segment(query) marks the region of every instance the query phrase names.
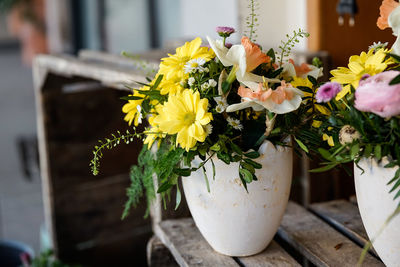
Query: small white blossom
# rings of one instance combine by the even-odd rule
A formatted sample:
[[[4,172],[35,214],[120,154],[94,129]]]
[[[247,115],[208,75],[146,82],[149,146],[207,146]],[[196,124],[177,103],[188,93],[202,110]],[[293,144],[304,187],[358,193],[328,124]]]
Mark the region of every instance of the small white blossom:
[[[217,104],[218,105],[227,106],[227,102],[225,98],[221,97],[214,97],[214,99]]]
[[[188,85],[191,86],[195,83],[195,79],[192,77],[191,76],[188,80]]]
[[[141,124],[142,122],[143,116],[141,112],[142,109],[140,105],[137,105],[136,109],[137,108],[138,123]]]
[[[218,113],[221,113],[225,111],[226,107],[221,105],[217,105],[215,109]]]
[[[373,50],[377,51],[376,50],[382,49],[387,47],[388,43],[389,42],[381,43],[380,41],[376,43],[375,41],[373,44],[369,46],[369,50],[373,49]]]
[[[212,132],[213,128],[211,124],[212,123],[210,123],[206,125],[204,130],[206,130],[204,131],[208,134],[206,135],[210,135]]]
[[[233,127],[234,129],[242,131],[241,130],[243,129],[243,125],[240,122],[240,120],[232,118],[233,117],[228,117],[227,120],[229,125]]]
[[[205,59],[201,58],[197,58],[189,61],[185,64],[184,69],[185,73],[194,73],[198,71],[203,72],[204,70],[205,69],[201,66],[205,64]]]
[[[206,90],[207,89],[210,87],[208,83],[209,82],[206,82],[202,84],[201,87],[202,91]]]
[[[209,72],[209,68],[207,67],[205,67],[203,68],[204,72],[208,73]]]
[[[211,88],[212,87],[216,87],[217,86],[217,82],[213,79],[210,79],[208,82]]]

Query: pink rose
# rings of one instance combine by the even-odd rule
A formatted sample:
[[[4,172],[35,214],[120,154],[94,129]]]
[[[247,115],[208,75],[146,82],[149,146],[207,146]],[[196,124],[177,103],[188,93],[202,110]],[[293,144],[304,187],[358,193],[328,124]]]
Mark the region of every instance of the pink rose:
[[[400,74],[400,71],[395,71],[387,71],[370,77],[364,80],[361,80],[358,87],[355,92],[355,108],[361,111],[374,113],[380,116],[385,118],[395,116],[400,114],[400,84],[390,85],[389,84],[394,78]]]

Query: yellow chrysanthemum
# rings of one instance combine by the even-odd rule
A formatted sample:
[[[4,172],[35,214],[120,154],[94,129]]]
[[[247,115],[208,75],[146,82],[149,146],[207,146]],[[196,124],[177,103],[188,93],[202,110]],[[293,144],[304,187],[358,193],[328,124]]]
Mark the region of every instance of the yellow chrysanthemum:
[[[303,78],[294,76],[292,81],[290,83],[292,86],[296,88],[301,87],[307,87],[311,89],[313,88],[313,84],[306,78]],[[315,104],[315,106],[316,110],[320,112],[321,114],[329,116],[332,113],[327,108],[319,104],[316,104],[315,101],[316,103],[315,97],[313,100]],[[303,91],[304,97],[313,97],[313,95],[311,92]],[[306,112],[312,112],[312,109],[310,109]]]
[[[292,86],[296,88],[301,86],[306,87],[312,88],[313,86],[313,85],[307,78],[303,78],[295,76],[294,76],[292,81],[290,83]]]
[[[154,119],[154,123],[157,124],[161,131],[172,135],[177,134],[176,142],[187,151],[191,148],[195,146],[197,141],[203,142],[207,136],[207,133],[205,127],[213,118],[211,113],[207,111],[208,107],[208,99],[200,99],[200,94],[189,89],[185,89],[183,92],[176,95],[170,95],[167,102],[158,110],[158,114]]]
[[[206,47],[200,47],[202,42],[201,38],[197,37],[197,38],[190,42],[186,42],[183,46],[176,48],[176,54],[172,55],[168,53],[169,57],[163,58],[160,67],[160,73],[165,75],[167,80],[171,79],[171,78],[176,76],[182,79],[188,76],[184,71],[184,67],[187,62],[193,59],[202,58],[207,61],[208,61],[215,57],[214,52],[210,49]]]
[[[149,124],[151,125],[150,129],[144,132],[146,134],[146,138],[144,140],[144,144],[146,144],[148,145],[148,149],[151,149],[152,146],[155,141],[155,140],[163,138],[167,135],[161,131],[158,126],[154,121],[155,116],[150,116],[148,119]],[[160,105],[156,107],[156,111],[157,110],[163,106]],[[159,145],[161,144],[160,142]]]
[[[323,134],[322,139],[323,137],[323,141],[327,141],[328,145],[330,146],[334,146],[334,144],[333,137],[331,136],[326,135],[328,134]]]
[[[175,77],[171,77],[168,79],[163,79],[159,87],[160,89],[160,93],[163,95],[169,94],[174,95],[181,92],[183,90],[182,81],[183,80],[176,76]]]
[[[143,99],[140,99],[136,100],[128,100],[128,103],[127,103],[122,107],[122,111],[127,114],[125,115],[124,120],[127,121],[129,125],[131,125],[133,121],[135,126],[138,126],[140,118],[141,118],[139,113],[138,115],[138,111],[141,109],[141,105],[143,101]],[[130,96],[145,97],[136,90],[134,90],[133,94],[129,95]],[[149,90],[149,86],[145,86],[140,89],[141,90]]]
[[[331,81],[339,83],[345,85],[341,91],[336,97],[336,100],[339,100],[349,93],[351,89],[351,85],[355,88],[357,88],[360,80],[364,74],[368,74],[372,76],[382,72],[386,69],[388,65],[393,63],[392,59],[385,60],[386,55],[389,51],[386,49],[378,49],[375,54],[373,48],[367,52],[369,53],[362,52],[360,56],[356,55],[350,57],[349,61],[348,68],[344,67],[340,67],[337,69],[331,71],[332,76]]]

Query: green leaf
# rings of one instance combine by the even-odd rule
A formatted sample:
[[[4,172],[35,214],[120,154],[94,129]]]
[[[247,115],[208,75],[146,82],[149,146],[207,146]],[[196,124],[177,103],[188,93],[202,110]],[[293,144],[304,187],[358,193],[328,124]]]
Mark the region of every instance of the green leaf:
[[[127,100],[125,101],[132,100],[139,100],[143,99],[143,97],[135,96],[126,96],[119,98],[122,100]]]
[[[400,83],[400,74],[398,75],[390,81],[389,85],[395,85]]]
[[[164,183],[158,188],[157,193],[161,193],[166,191],[172,187],[173,185],[168,182],[170,181],[167,181]]]
[[[206,184],[207,188],[207,190],[210,194],[210,188],[209,181],[207,176],[205,167],[203,166],[202,168]]]
[[[366,148],[365,146],[363,156],[367,158],[370,157],[370,156],[372,152],[372,145],[370,144],[366,144]]]
[[[262,165],[248,158],[246,158],[243,160],[249,164],[251,164],[254,168],[259,169],[263,168],[262,167]]]
[[[225,81],[222,83],[222,90],[224,94],[228,92],[230,90],[231,84],[229,82]]]
[[[215,143],[214,145],[210,147],[210,150],[218,152],[219,150],[220,152],[221,147],[219,143]]]
[[[157,78],[153,86],[151,86],[151,89],[157,89],[159,85],[163,78],[163,76],[161,73]]]
[[[304,86],[298,86],[297,89],[307,92],[313,94],[314,93],[312,89],[308,87]]]
[[[230,164],[230,156],[228,154],[220,152],[218,152],[217,155],[217,157],[223,161],[224,163],[229,164]]]
[[[360,147],[358,143],[354,145],[353,145],[350,150],[350,155],[351,159],[354,159],[359,152],[360,151]]]
[[[249,158],[255,159],[259,157],[260,156],[259,152],[255,151],[253,151],[251,152],[245,153],[244,155]]]
[[[335,164],[330,164],[323,167],[322,167],[315,169],[309,170],[309,172],[314,173],[322,172],[327,171],[334,168],[335,167],[340,163],[333,163]]]
[[[313,76],[309,75],[308,74],[307,78],[315,87],[317,85],[317,81]]]
[[[252,174],[249,170],[241,168],[240,170],[239,168],[239,172],[243,177],[244,181],[247,183],[251,183],[253,179],[253,175]]]
[[[333,159],[333,158],[329,151],[323,148],[319,148],[318,151],[321,155],[321,156],[327,160],[332,161]]]
[[[294,138],[295,140],[302,150],[303,150],[307,153],[309,153],[309,152],[308,148],[304,145],[304,143],[299,140],[295,137]]]
[[[391,193],[395,190],[400,186],[400,179],[398,178],[396,183],[394,185],[389,192],[390,193]]]
[[[250,164],[246,162],[241,162],[241,164],[240,164],[243,168],[248,170],[249,171],[253,174],[255,173],[255,168]]]
[[[214,163],[213,159],[210,159],[212,165],[213,175],[213,180],[215,180],[216,172],[215,164]]]
[[[172,171],[175,171],[173,172],[180,176],[186,176],[184,177],[190,176],[191,172],[191,169],[189,168],[176,168]]]
[[[244,154],[243,153],[239,146],[235,145],[237,144],[231,143],[231,147],[233,151],[240,155]]]
[[[177,210],[181,202],[181,193],[179,189],[179,186],[177,186],[176,199],[175,211],[176,210]]]
[[[393,183],[395,181],[400,177],[400,167],[395,173],[394,177],[386,184],[389,185]]]
[[[380,160],[382,156],[381,151],[382,153],[381,149],[381,145],[376,145],[378,146],[375,146],[374,153],[376,160],[380,161],[378,160]]]
[[[394,59],[396,60],[394,61],[398,61],[396,62],[400,63],[400,56],[394,54],[388,53],[388,55]]]
[[[273,49],[272,48],[268,50],[267,55],[268,56],[272,59],[272,62],[276,61],[275,60],[275,53]]]

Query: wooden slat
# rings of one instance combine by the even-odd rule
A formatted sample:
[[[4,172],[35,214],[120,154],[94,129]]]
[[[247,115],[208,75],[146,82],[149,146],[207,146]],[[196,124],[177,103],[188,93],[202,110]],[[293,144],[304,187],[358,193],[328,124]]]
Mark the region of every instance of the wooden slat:
[[[358,208],[353,204],[345,200],[335,200],[330,202],[318,203],[313,204],[308,208],[311,210],[328,223],[330,224],[360,245],[363,246],[367,243],[369,239],[362,223],[361,217]],[[376,252],[371,251],[375,255],[377,256]]]
[[[175,267],[179,266],[174,259],[171,253],[168,249],[160,240],[157,236],[154,236],[148,241],[146,250],[147,254],[147,263],[149,267],[160,267],[158,266],[167,267]]]
[[[164,221],[157,225],[154,230],[156,234],[161,240],[170,250],[178,264],[181,266],[194,266],[198,267],[205,266],[233,266],[237,267],[238,265],[235,260],[231,257],[216,253],[204,239],[191,218],[185,218],[187,219],[171,220]]]
[[[242,257],[238,258],[239,262],[243,264],[244,266],[259,267],[296,267],[301,265],[294,260],[287,252],[274,241],[272,241],[265,251],[259,254],[253,256],[247,257]]]
[[[356,266],[360,255],[361,255],[362,249],[345,236],[341,234],[317,217],[302,207],[292,202],[290,202],[280,227],[278,231],[278,235],[302,254],[317,266]],[[379,260],[368,254],[365,259],[364,266],[385,266]]]

